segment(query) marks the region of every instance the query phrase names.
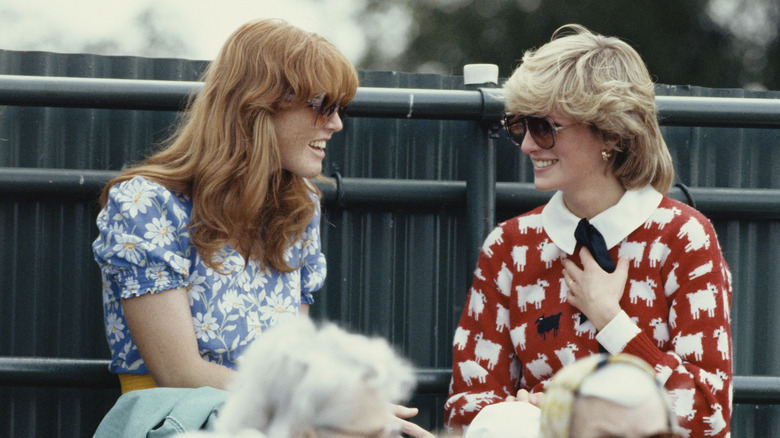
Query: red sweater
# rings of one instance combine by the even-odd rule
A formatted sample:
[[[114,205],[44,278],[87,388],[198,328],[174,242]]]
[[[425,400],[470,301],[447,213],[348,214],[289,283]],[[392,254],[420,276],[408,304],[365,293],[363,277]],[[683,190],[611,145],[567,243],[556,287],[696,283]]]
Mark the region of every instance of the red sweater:
[[[690,436],[726,436],[729,432],[732,386],[730,311],[732,291],[729,271],[711,223],[700,212],[665,196],[643,223],[609,250],[614,261],[623,254],[631,259],[628,279],[620,304],[625,313],[619,315],[599,333],[566,299],[567,287],[563,279],[562,262],[564,256],[579,264],[579,245],[570,256],[554,244],[542,220],[542,207],[500,224],[487,238],[482,248],[465,307],[454,337],[453,354],[453,375],[445,411],[445,422],[451,430],[458,431],[468,424],[482,407],[503,400],[521,388],[538,393],[556,371],[575,360],[605,350],[613,354],[623,351],[642,358],[654,367],[671,396],[680,426],[690,431]]]

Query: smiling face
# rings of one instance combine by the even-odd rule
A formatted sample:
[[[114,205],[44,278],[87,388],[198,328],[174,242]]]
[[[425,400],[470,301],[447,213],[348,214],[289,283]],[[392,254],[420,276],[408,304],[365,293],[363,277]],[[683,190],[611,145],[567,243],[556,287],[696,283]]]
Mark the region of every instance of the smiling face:
[[[332,134],[343,129],[343,123],[337,112],[323,127],[317,128],[313,127],[315,113],[311,108],[306,107],[283,110],[274,115],[272,120],[277,138],[280,154],[282,168],[298,176],[306,178],[314,178],[322,172],[322,161],[325,156],[326,142],[331,138]]]
[[[601,152],[607,147],[601,138],[587,125],[578,125],[576,120],[572,118],[558,115],[549,116],[557,125],[569,127],[560,131],[555,135],[555,145],[550,149],[543,149],[538,146],[527,131],[521,146],[522,151],[530,157],[534,167],[534,183],[537,189],[544,191],[557,190],[572,194],[581,191],[597,187],[601,180],[607,177],[607,162],[602,159]]]
[[[529,156],[534,167],[534,183],[536,188],[543,191],[558,190],[562,192],[564,201],[571,212],[580,217],[592,217],[618,202],[625,190],[610,168],[607,160],[603,158],[602,151],[611,151],[613,146],[606,143],[598,133],[588,125],[579,123],[575,118],[554,114],[548,117],[557,124],[566,128],[556,133],[554,146],[549,149],[542,149],[535,143],[529,131],[524,137],[521,146],[522,151]]]

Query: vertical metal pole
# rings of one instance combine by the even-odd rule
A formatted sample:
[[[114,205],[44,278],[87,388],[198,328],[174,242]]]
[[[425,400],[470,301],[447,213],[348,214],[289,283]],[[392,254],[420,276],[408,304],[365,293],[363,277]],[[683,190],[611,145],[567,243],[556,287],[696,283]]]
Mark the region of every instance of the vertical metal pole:
[[[473,139],[470,160],[470,174],[467,181],[467,190],[466,215],[468,230],[468,255],[467,260],[469,264],[467,282],[471,282],[471,274],[477,263],[479,252],[485,238],[495,225],[495,186],[496,178],[495,155],[495,146],[490,123],[474,123],[473,135],[468,137]],[[464,66],[464,86],[468,89],[488,88],[497,86],[498,78],[498,66],[490,64],[473,64]]]

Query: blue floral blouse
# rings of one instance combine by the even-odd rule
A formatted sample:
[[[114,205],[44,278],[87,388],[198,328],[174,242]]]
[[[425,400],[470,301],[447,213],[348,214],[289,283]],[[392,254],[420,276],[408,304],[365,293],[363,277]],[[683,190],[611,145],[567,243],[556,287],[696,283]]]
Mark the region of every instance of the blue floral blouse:
[[[284,253],[287,265],[300,267],[289,273],[280,273],[250,258],[247,265],[238,252],[228,246],[214,254],[214,261],[220,272],[207,267],[191,243],[187,226],[191,221],[192,201],[187,197],[173,193],[160,185],[139,176],[112,187],[106,205],[96,219],[100,234],[93,244],[94,256],[102,271],[104,317],[107,340],[112,353],[111,371],[117,373],[146,374],[147,370],[128,329],[120,299],[184,287],[188,290],[193,320],[201,356],[212,362],[235,369],[238,359],[253,340],[265,329],[299,314],[301,303],[313,303],[311,294],[322,287],[326,273],[326,260],[321,251],[319,208],[301,238]]]

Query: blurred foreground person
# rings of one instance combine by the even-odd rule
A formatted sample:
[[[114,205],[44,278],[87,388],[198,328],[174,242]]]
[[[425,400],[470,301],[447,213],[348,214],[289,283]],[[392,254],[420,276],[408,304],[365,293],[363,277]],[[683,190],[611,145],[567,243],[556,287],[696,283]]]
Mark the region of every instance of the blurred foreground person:
[[[541,434],[543,438],[590,438],[613,437],[636,438],[679,438],[676,429],[676,416],[666,391],[656,379],[655,372],[643,361],[626,353],[613,356],[604,354],[587,357],[565,367],[556,374],[547,386],[544,399],[541,404]]]
[[[238,376],[231,385],[229,399],[219,413],[215,432],[230,436],[238,436],[246,430],[259,431],[268,438],[307,438],[339,436],[388,438],[400,435],[401,423],[393,414],[393,406],[408,397],[414,385],[414,375],[411,367],[397,355],[385,340],[349,333],[329,323],[318,328],[310,321],[302,319],[269,331],[255,343],[243,360]]]

